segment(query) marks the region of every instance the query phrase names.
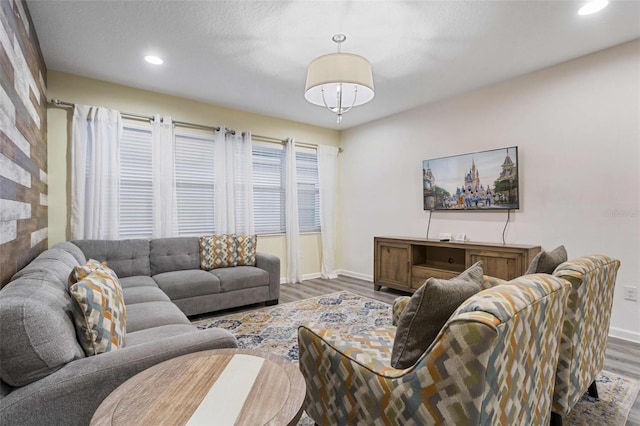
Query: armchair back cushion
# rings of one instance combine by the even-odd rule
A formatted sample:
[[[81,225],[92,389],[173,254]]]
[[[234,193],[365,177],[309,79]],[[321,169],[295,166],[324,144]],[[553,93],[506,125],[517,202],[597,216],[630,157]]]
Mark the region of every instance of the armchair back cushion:
[[[566,262],[558,266],[552,275],[569,281],[571,285],[563,328],[553,401],[553,411],[561,415],[567,415],[603,368],[616,277],[620,264],[618,260],[602,255],[590,255]]]
[[[300,367],[307,384],[305,409],[315,422],[321,425],[338,424],[455,424],[474,425],[515,424],[549,424],[553,387],[564,308],[568,293],[568,282],[549,275],[535,275],[517,278],[507,285],[481,291],[465,301],[448,320],[431,346],[412,367],[404,370],[394,370],[388,367],[380,370],[356,360],[361,349],[350,349],[327,343],[322,337],[323,331],[305,327],[299,328]],[[378,346],[385,339],[375,339],[370,346]]]

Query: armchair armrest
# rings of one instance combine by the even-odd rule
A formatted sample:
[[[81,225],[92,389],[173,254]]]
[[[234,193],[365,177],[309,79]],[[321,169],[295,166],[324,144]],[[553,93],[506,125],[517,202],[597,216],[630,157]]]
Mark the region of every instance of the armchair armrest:
[[[398,325],[398,321],[400,317],[406,308],[410,300],[410,296],[402,296],[397,298],[393,301],[392,312],[392,324],[396,327]]]
[[[407,369],[400,370],[390,367],[380,368],[354,358],[362,358],[362,352],[351,336],[348,342],[325,330],[315,330],[303,325],[298,330],[298,342],[300,353],[300,369],[305,379],[307,388],[304,409],[318,425],[353,424],[480,424],[480,402],[466,393],[462,402],[459,395],[450,395],[453,385],[466,389],[471,383],[477,391],[483,386],[485,354],[480,354],[480,360],[473,359],[474,368],[458,368],[457,362],[450,366],[436,365],[435,359],[429,360],[430,355],[426,354],[414,365]],[[446,348],[451,342],[440,341],[435,351],[440,357],[447,352]],[[457,407],[464,403],[465,411],[460,413]],[[480,339],[483,344],[491,339]],[[377,342],[367,343],[373,347]],[[437,375],[432,377],[432,371]],[[441,378],[441,373],[447,377]]]
[[[374,395],[379,395],[381,399],[380,389],[394,389],[391,378],[352,358],[357,355],[357,348],[349,354],[344,352],[349,343],[326,330],[314,330],[304,325],[298,328],[298,342],[300,353],[300,369],[305,379],[307,388],[304,409],[315,422],[320,425],[351,424],[380,424],[379,420],[387,416],[381,412],[386,409]],[[394,370],[399,373],[392,376],[402,375],[408,370]],[[354,397],[358,400],[354,406]],[[341,350],[334,345],[340,346]]]
[[[395,335],[395,327],[390,326],[367,330],[360,331],[357,335],[344,336],[333,332],[317,324],[307,324],[299,328],[304,328],[312,333],[344,356],[377,374],[389,377],[396,377],[405,373],[408,369],[395,369],[390,365],[393,346]]]

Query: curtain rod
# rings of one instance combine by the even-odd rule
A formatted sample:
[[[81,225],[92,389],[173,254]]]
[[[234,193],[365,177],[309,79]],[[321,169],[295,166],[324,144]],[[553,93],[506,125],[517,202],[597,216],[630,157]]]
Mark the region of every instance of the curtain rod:
[[[179,126],[214,131],[220,131],[220,127],[210,126],[174,120],[173,123]],[[122,112],[120,112],[121,116],[138,120],[147,121],[151,121],[155,118],[152,116],[144,115]],[[284,144],[286,140],[271,137],[252,134],[252,138],[266,142]],[[60,107],[74,107],[76,104],[56,99],[51,99],[50,103],[55,106]],[[310,148],[317,149],[318,145],[317,144],[302,142],[296,142],[296,145]],[[235,135],[236,131],[230,129],[226,132]],[[342,148],[338,148],[339,153],[343,152]]]

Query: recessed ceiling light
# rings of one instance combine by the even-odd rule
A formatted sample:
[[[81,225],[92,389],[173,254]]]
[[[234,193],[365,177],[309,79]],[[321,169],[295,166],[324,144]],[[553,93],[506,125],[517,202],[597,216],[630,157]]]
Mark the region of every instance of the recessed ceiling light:
[[[150,55],[144,57],[145,61],[152,64],[157,65],[163,64],[163,60],[160,58],[156,56]]]
[[[578,12],[579,15],[589,15],[598,12],[604,8],[609,4],[608,0],[593,0],[584,5]]]

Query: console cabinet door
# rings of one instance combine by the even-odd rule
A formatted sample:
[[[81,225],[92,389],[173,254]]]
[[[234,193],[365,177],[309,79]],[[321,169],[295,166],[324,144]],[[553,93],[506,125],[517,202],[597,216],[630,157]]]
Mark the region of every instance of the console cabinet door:
[[[499,278],[509,280],[516,278],[524,274],[523,265],[523,253],[518,253],[497,251],[485,250],[467,250],[467,268],[478,261],[483,261],[483,274]]]
[[[375,256],[377,261],[374,262],[376,266],[375,275],[375,284],[378,286],[386,286],[403,289],[410,287],[410,261],[411,245],[407,244],[382,241],[378,241],[376,245],[376,251]]]

